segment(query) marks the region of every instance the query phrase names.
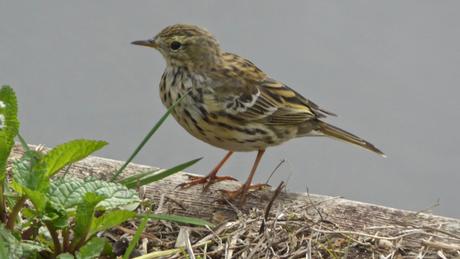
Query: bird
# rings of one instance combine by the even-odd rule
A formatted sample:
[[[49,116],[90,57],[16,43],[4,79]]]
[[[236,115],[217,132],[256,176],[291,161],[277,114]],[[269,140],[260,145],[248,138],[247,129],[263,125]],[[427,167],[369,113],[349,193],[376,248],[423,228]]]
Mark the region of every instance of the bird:
[[[349,132],[325,122],[326,117],[337,115],[322,108],[285,84],[269,76],[250,61],[238,55],[222,50],[216,38],[205,28],[189,24],[175,24],[166,27],[153,37],[146,40],[133,41],[131,44],[153,48],[160,52],[166,62],[166,67],[160,81],[159,90],[162,103],[168,108],[175,104],[171,112],[176,121],[193,136],[213,146],[228,151],[223,159],[204,177],[194,177],[178,187],[185,188],[204,183],[205,189],[215,182],[236,179],[230,176],[217,176],[218,172],[234,152],[244,152],[257,151],[257,155],[246,181],[237,190],[224,192],[229,199],[239,198],[241,204],[245,204],[249,189],[258,189],[262,185],[252,185],[252,181],[257,168],[266,149],[278,145],[295,138],[310,136],[324,136],[350,143],[385,157],[383,152],[369,142]]]

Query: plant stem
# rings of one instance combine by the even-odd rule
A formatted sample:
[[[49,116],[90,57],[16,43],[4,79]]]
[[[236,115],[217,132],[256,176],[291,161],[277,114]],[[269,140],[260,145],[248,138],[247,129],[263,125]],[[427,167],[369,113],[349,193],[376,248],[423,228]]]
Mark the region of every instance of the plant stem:
[[[26,198],[23,194],[23,196],[19,197],[8,218],[8,221],[6,227],[8,229],[11,231],[13,230],[16,222],[16,219],[26,200]]]
[[[68,228],[64,228],[62,231],[63,243],[63,251],[68,251],[69,247],[69,230]]]
[[[5,167],[3,172],[0,173],[1,176],[2,174],[2,178],[0,181],[0,218],[1,222],[5,223],[7,220],[7,215],[5,197],[5,193],[4,193],[6,189],[5,183],[6,175],[6,169]],[[17,200],[16,204],[8,218],[7,227],[8,229],[13,230],[15,223],[17,215],[22,207],[24,203],[26,198],[22,197],[18,200]],[[17,136],[20,142],[24,149],[24,150],[29,151],[30,149],[27,144],[24,138],[18,132],[16,136]]]
[[[32,219],[30,226],[31,227],[29,227],[23,231],[22,230],[21,236],[23,240],[33,240],[37,236],[39,228],[42,226],[41,221],[37,219]]]
[[[24,240],[30,240],[34,239],[34,237],[36,234],[37,230],[35,226],[32,226],[26,229],[22,232],[21,237]]]
[[[88,237],[88,232],[85,232],[79,239],[74,237],[74,238],[71,243],[68,249],[68,252],[73,253],[79,249],[82,246],[86,243],[86,241],[90,239],[91,237],[92,236]]]
[[[61,247],[61,245],[59,239],[58,234],[55,228],[52,224],[51,222],[47,221],[45,224],[53,240],[54,248],[54,253],[56,256],[60,254],[62,250]]]
[[[6,206],[4,194],[4,182],[5,178],[3,178],[0,182],[0,221],[3,223],[5,223],[7,219],[6,214]],[[5,175],[4,173],[3,175]]]
[[[72,242],[69,249],[69,252],[73,253],[82,247],[87,241],[91,239],[92,235],[88,237],[85,234],[85,236],[77,240],[73,240],[76,242]]]

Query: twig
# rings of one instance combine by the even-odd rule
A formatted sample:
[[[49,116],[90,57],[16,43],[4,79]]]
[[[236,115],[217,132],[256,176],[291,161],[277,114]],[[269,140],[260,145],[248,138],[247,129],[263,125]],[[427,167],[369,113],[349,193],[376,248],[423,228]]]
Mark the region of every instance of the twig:
[[[186,211],[187,209],[182,203],[170,197],[166,196],[165,198],[169,201],[170,201],[179,206],[182,210]]]
[[[311,204],[311,205],[317,213],[319,216],[321,221],[325,221],[322,215],[322,214],[315,204],[313,202],[311,199],[309,192],[308,185],[306,188],[307,197]]]
[[[431,247],[438,249],[443,249],[451,251],[455,251],[460,250],[460,245],[456,244],[451,244],[437,241],[423,240],[421,241],[423,245]]]
[[[124,232],[125,233],[129,233],[127,234],[133,235],[137,232],[136,231],[128,228],[126,228],[122,226],[118,226],[115,228]],[[160,239],[154,235],[149,233],[142,233],[141,236],[143,238],[147,238],[151,240],[156,240],[161,242],[161,239]]]
[[[231,259],[233,255],[234,251],[234,247],[238,238],[239,238],[240,234],[240,232],[237,232],[236,234],[231,237],[229,242],[227,242],[226,249],[225,258]]]
[[[274,174],[279,168],[286,160],[284,159],[282,159],[270,174],[265,184],[269,185],[268,184],[271,178]]]
[[[397,240],[406,236],[417,234],[422,234],[430,236],[433,235],[418,229],[413,230],[409,232],[392,237],[388,237],[373,235],[362,232],[349,231],[339,230],[334,231],[317,229],[318,228],[312,228],[314,231],[327,234],[338,234],[353,235],[357,235],[376,239],[393,240]]]
[[[281,192],[281,191],[284,186],[284,181],[281,181],[281,182],[276,189],[274,193],[265,210],[264,217],[264,218],[261,225],[259,230],[259,234],[261,234],[263,233],[265,229],[266,221],[268,220],[269,214],[274,202]]]
[[[441,233],[454,238],[460,240],[460,236],[449,232],[438,228],[434,228],[429,226],[423,226],[422,228],[430,231],[437,232]]]
[[[158,214],[162,211],[164,203],[165,196],[164,192],[162,195],[161,193],[160,199],[158,203],[157,209],[156,209],[154,213],[157,214]]]
[[[196,258],[194,253],[193,250],[188,232],[187,233],[187,237],[185,241],[185,247],[188,253],[190,259],[194,259]]]

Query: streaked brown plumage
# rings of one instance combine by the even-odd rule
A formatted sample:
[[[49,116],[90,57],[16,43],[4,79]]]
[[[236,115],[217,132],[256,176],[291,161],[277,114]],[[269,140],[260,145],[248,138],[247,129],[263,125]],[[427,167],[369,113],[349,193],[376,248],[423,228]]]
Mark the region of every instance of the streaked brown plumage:
[[[183,95],[188,94],[175,108],[172,113],[178,123],[194,136],[203,141],[212,145],[230,151],[227,155],[207,177],[192,180],[182,186],[189,186],[200,183],[212,183],[219,180],[233,178],[229,177],[218,178],[215,174],[234,151],[259,151],[256,161],[246,182],[239,191],[229,192],[230,196],[242,195],[241,201],[244,202],[246,193],[250,187],[253,175],[265,149],[271,146],[278,145],[293,138],[307,136],[327,136],[357,145],[381,155],[384,154],[372,144],[350,133],[322,121],[328,115],[336,115],[323,109],[284,84],[271,78],[249,61],[235,54],[223,52],[215,38],[207,30],[193,25],[178,24],[167,27],[152,39],[144,41],[136,41],[132,44],[152,47],[160,51],[166,60],[167,66],[160,82],[160,95],[164,106],[169,107]]]

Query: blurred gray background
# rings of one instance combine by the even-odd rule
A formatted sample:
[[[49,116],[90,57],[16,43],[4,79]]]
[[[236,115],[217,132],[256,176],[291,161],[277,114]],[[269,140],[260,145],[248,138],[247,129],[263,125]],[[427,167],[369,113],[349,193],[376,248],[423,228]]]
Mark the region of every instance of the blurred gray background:
[[[168,25],[181,22],[204,26],[214,33],[225,50],[237,53],[251,60],[273,77],[284,82],[323,107],[339,114],[338,118],[330,118],[330,122],[369,140],[388,154],[385,159],[350,145],[324,138],[298,139],[268,150],[256,176],[256,182],[264,181],[282,158],[287,160],[271,180],[273,186],[286,179],[290,191],[317,193],[412,210],[425,210],[440,202],[433,210],[438,214],[460,218],[459,134],[460,30],[460,1],[266,1],[25,1],[0,1],[0,83],[12,85],[17,92],[20,105],[21,132],[30,143],[40,143],[51,146],[76,138],[104,139],[111,144],[97,155],[125,160],[146,133],[165,111],[158,96],[158,83],[165,65],[160,54],[151,49],[130,45],[131,41],[149,38]],[[195,139],[170,118],[147,145],[134,162],[164,167],[168,167],[201,156],[205,158],[187,171],[206,174],[226,153]],[[256,153],[238,153],[223,168],[222,174],[245,179]]]

